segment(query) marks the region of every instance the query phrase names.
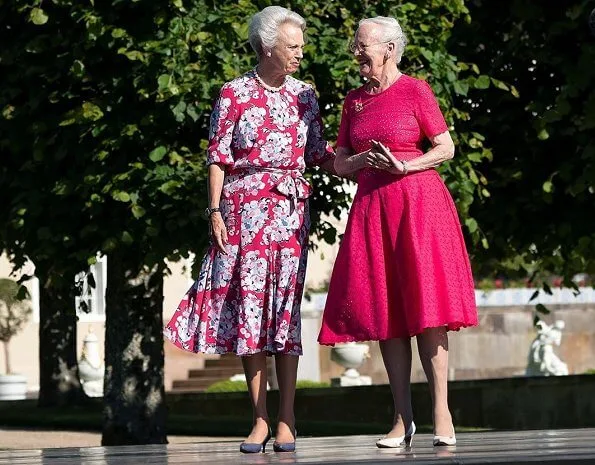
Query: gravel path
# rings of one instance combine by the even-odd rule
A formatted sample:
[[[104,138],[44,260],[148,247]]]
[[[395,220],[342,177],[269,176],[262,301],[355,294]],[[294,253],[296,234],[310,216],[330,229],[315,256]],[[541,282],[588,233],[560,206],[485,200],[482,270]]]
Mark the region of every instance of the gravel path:
[[[89,447],[100,446],[101,438],[101,433],[93,432],[53,431],[29,429],[25,430],[8,428],[0,428],[0,450],[5,449],[35,449],[65,447]],[[170,435],[168,438],[170,444],[177,444],[211,442],[236,441],[241,442],[242,438],[235,438],[184,436],[178,436]]]

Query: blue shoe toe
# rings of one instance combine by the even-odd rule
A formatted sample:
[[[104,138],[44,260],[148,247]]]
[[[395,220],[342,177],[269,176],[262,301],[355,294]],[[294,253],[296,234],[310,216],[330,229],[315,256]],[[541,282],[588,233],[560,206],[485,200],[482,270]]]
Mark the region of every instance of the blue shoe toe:
[[[273,450],[276,452],[295,452],[296,447],[296,443],[295,442],[289,443],[275,443],[277,442],[273,443]]]
[[[245,453],[256,453],[265,452],[266,445],[271,438],[272,435],[270,429],[268,435],[262,443],[249,443],[243,442],[240,446],[240,452]]]

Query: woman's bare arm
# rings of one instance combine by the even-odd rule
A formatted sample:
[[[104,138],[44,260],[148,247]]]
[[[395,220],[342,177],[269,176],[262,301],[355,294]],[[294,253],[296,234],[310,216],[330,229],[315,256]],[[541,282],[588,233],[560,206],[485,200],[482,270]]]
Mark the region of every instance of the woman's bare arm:
[[[350,149],[343,147],[337,147],[336,156],[334,163],[334,168],[337,174],[341,176],[344,176],[357,173],[361,169],[371,165],[367,162],[367,157],[370,151],[365,151],[360,153],[354,154],[351,153]]]
[[[453,158],[455,149],[454,144],[449,132],[446,131],[435,136],[430,139],[433,147],[428,152],[421,156],[405,162],[399,160],[383,144],[374,141],[374,145],[380,150],[371,151],[368,155],[368,161],[370,165],[379,169],[383,169],[396,174],[402,174],[412,172],[423,171],[438,166],[445,161]]]
[[[209,208],[219,208],[225,173],[223,165],[214,163],[209,165],[208,170],[208,184]],[[215,244],[219,251],[225,254],[225,246],[228,242],[227,231],[224,221],[220,212],[215,212],[210,215],[209,220],[213,237],[215,241]]]

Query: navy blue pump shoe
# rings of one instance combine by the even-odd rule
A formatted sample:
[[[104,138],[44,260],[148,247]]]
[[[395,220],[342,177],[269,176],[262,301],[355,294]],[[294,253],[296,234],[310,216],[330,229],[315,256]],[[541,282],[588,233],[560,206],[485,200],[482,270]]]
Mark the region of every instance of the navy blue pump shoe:
[[[272,434],[270,427],[268,433],[268,434],[262,443],[249,443],[243,442],[240,446],[240,452],[245,453],[256,453],[265,452],[266,445],[271,438]]]
[[[297,432],[295,429],[293,433],[294,437],[294,441],[293,442],[285,443],[279,443],[275,441],[273,444],[273,448],[274,452],[295,452],[296,448],[296,444],[295,440],[297,437]]]

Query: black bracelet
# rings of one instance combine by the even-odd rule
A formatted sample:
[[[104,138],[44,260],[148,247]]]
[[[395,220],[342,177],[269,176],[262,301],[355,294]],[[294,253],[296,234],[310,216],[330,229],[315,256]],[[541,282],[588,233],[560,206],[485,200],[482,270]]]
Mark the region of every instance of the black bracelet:
[[[204,214],[205,218],[210,219],[213,213],[220,212],[220,208],[218,207],[211,208],[207,207],[205,210]]]

